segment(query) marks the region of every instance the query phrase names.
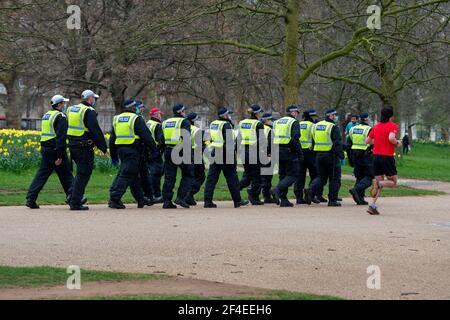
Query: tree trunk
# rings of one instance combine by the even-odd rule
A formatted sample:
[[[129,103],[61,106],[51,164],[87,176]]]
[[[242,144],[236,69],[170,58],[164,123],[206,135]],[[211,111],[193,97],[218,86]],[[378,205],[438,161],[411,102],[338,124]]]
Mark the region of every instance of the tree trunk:
[[[6,124],[7,128],[21,129],[21,122],[22,114],[21,110],[18,105],[18,89],[16,85],[17,75],[15,72],[11,72],[3,81],[5,87],[7,92],[6,104],[5,108]]]
[[[116,114],[120,114],[122,111],[122,105],[124,101],[124,93],[125,89],[121,90],[120,88],[116,87],[111,89],[110,90],[111,96],[115,109]]]
[[[381,91],[383,95],[382,99],[384,104],[392,105],[394,108],[393,103],[393,98],[394,92],[393,94],[392,89],[394,89],[394,82],[391,77],[390,75],[385,72],[384,72],[381,77]],[[397,112],[397,109],[393,111]]]
[[[299,95],[298,84],[298,67],[297,63],[299,40],[299,35],[298,31],[299,27],[300,1],[296,0],[288,0],[285,26],[286,30],[285,29],[286,45],[284,54],[283,75],[283,81],[284,101],[285,107],[292,104],[297,104]],[[284,107],[283,110],[279,110],[280,112],[284,113]]]
[[[108,91],[110,92],[114,105],[116,114],[120,114],[122,111],[122,105],[125,99],[125,93],[127,89],[127,85],[121,80],[125,77],[123,77],[119,74],[115,74],[114,71],[111,75],[111,83],[109,86]]]
[[[409,138],[410,146],[414,145],[413,144],[413,127],[417,124],[411,124],[409,125],[408,125],[407,129]]]
[[[442,128],[441,130],[442,140],[446,142],[449,142],[449,129],[447,128]]]
[[[383,103],[392,106],[394,110],[395,122],[401,125],[401,107],[399,102],[397,93],[395,90],[396,86],[394,81],[389,73],[390,72],[385,72],[381,78],[381,92],[383,93],[383,97],[381,97]]]

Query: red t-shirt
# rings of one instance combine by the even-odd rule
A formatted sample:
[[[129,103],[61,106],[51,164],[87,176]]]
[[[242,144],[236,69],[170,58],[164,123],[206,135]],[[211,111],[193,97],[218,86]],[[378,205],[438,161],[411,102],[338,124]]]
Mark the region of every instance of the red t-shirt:
[[[373,127],[373,128],[368,136],[373,139],[374,141],[373,155],[377,155],[390,156],[394,156],[395,150],[395,146],[389,141],[389,137],[390,133],[394,133],[397,137],[398,131],[398,125],[390,121],[385,123],[379,123]]]

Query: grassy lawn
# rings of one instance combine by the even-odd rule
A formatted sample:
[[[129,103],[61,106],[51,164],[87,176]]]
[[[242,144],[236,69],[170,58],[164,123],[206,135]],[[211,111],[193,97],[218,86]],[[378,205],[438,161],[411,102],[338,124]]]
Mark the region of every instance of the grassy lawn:
[[[430,180],[450,181],[450,146],[446,145],[415,143],[412,148],[412,151],[407,155],[396,158],[398,173],[401,178],[410,178]],[[351,173],[353,169],[346,165],[342,170],[346,173]]]
[[[53,286],[64,285],[70,275],[66,273],[66,269],[62,268],[46,267],[16,267],[0,266],[0,288],[21,288],[47,286]],[[163,276],[157,275],[108,272],[84,270],[81,270],[82,282],[110,282],[133,281],[147,281],[164,278]]]
[[[66,273],[66,269],[51,267],[14,267],[0,266],[0,289],[48,287],[65,285],[69,274]],[[255,299],[276,300],[335,300],[340,298],[329,296],[322,296],[298,292],[276,291],[269,290],[266,294],[259,296],[221,297],[205,297],[197,295],[121,295],[90,297],[89,300],[194,300],[217,299],[228,299],[251,300]],[[81,270],[82,282],[111,282],[134,281],[149,281],[159,279],[168,278],[165,276],[146,274],[123,273]]]
[[[0,172],[0,190],[1,194],[0,201],[0,206],[23,205],[25,201],[27,190],[34,176],[34,171],[28,171],[20,174],[9,172]],[[115,176],[115,172],[105,172],[95,171],[88,185],[86,193],[90,204],[99,204],[106,203],[109,197],[109,188]],[[49,180],[44,189],[39,196],[38,203],[43,205],[48,204],[64,204],[65,197],[56,175],[54,174]],[[434,195],[441,194],[436,192],[409,188],[405,187],[399,187],[398,189],[392,190],[385,190],[382,196],[411,196]],[[222,175],[215,191],[215,200],[231,200],[224,177]],[[345,197],[349,197],[348,190],[354,183],[348,180],[343,180],[341,190],[341,196]],[[129,190],[124,198],[124,202],[129,203],[134,202]],[[197,199],[202,200],[203,189],[197,196]],[[278,178],[274,176],[273,185],[277,183]],[[242,192],[243,197],[246,197],[246,192]],[[291,197],[295,198],[291,190]],[[324,193],[327,194],[327,188]]]

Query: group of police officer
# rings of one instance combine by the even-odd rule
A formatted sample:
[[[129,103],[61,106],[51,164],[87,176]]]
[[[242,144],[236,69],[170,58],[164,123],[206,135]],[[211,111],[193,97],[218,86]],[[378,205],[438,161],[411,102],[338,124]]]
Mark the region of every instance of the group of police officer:
[[[367,114],[361,115],[361,122],[350,130],[347,143],[343,143],[338,125],[339,117],[335,109],[327,110],[321,122],[315,110],[304,111],[301,121],[299,106],[292,105],[287,108],[285,116],[275,121],[271,113],[265,113],[259,105],[253,105],[248,110],[249,116],[235,127],[231,117],[232,111],[225,107],[218,109],[217,119],[210,124],[208,137],[196,124],[199,117],[196,113],[186,114],[186,107],[180,103],[173,107],[173,116],[162,122],[163,112],[157,108],[150,110],[150,119],[147,123],[142,116],[145,105],[140,101],[131,99],[124,102],[122,113],[114,117],[109,143],[109,150],[113,166],[120,165],[120,169],[110,188],[109,208],[126,209],[121,199],[129,187],[139,209],[161,202],[164,209],[187,208],[197,205],[195,197],[205,182],[204,208],[217,208],[213,201],[215,188],[223,171],[235,208],[248,205],[276,204],[282,207],[294,207],[288,199],[288,190],[293,184],[297,205],[327,202],[330,207],[342,206],[338,195],[341,185],[341,162],[344,158],[344,145],[348,146],[347,151],[355,168],[356,184],[349,192],[358,205],[368,204],[364,199],[365,190],[371,186],[372,178],[370,147],[364,143],[370,131]],[[80,104],[66,108],[69,100],[60,95],[53,97],[50,110],[42,118],[41,150],[42,158],[40,166],[28,192],[26,205],[32,209],[38,209],[37,197],[53,171],[57,172],[71,210],[89,210],[84,193],[94,168],[94,147],[108,155],[107,143],[97,121],[95,106],[99,96],[89,89],[82,93]],[[244,172],[240,181],[237,170],[237,152],[241,152]],[[275,165],[279,167],[279,183],[272,188],[272,178]],[[173,200],[178,168],[181,172],[181,179],[176,196]],[[323,197],[323,188],[329,182],[328,200]],[[248,201],[241,197],[242,189],[248,189]],[[72,176],[71,167],[72,160],[76,165],[76,176]],[[208,175],[205,174],[205,157],[209,163]],[[312,180],[306,188],[307,172]],[[67,155],[67,140],[71,159]],[[161,191],[161,176],[165,177]]]

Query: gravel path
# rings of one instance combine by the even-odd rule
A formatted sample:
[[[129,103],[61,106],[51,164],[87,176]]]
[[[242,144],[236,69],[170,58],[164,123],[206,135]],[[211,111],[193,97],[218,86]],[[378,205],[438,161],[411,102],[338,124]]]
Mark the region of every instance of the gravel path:
[[[273,206],[250,207],[233,210],[229,202],[219,203],[221,209],[211,210],[200,209],[165,211],[158,207],[141,210],[112,211],[103,206],[92,206],[89,213],[73,213],[62,207],[46,207],[39,211],[31,211],[21,207],[0,208],[0,265],[31,266],[43,265],[67,267],[72,264],[91,269],[136,272],[155,272],[184,277],[271,289],[281,289],[365,299],[422,299],[435,298],[450,299],[450,195],[412,198],[383,198],[380,202],[381,216],[375,217],[365,214],[365,208],[352,205],[350,199],[344,199],[344,207],[336,209],[323,206],[299,207],[284,210]],[[369,275],[365,272],[371,264],[381,268],[381,290],[369,290],[366,285]]]

